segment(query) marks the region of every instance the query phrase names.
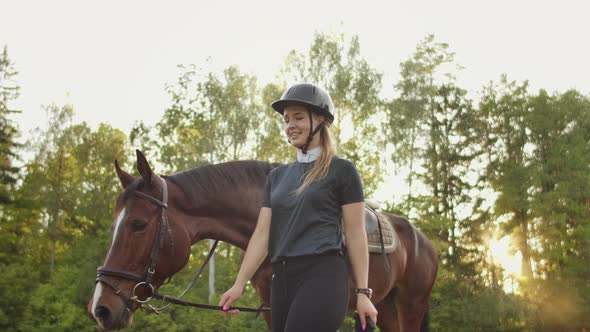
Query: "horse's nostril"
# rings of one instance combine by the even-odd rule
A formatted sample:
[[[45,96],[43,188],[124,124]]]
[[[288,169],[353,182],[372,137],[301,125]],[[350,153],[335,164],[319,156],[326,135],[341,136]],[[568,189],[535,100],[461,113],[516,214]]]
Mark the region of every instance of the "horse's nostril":
[[[110,310],[107,308],[103,306],[98,306],[95,310],[94,314],[96,318],[100,320],[103,324],[109,320],[110,316]]]

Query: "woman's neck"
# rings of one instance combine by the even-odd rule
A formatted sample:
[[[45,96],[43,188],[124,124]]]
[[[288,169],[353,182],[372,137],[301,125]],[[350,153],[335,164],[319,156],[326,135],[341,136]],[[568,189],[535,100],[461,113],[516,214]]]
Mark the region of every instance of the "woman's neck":
[[[298,149],[297,154],[297,161],[303,163],[307,163],[312,162],[319,158],[322,152],[322,150],[320,146],[315,146],[317,147],[311,148],[304,154],[302,150]]]

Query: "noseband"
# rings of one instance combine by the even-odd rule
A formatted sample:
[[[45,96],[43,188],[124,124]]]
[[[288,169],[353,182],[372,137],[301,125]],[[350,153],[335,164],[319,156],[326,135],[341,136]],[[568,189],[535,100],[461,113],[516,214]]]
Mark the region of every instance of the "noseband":
[[[97,270],[96,283],[100,282],[108,286],[114,290],[115,294],[121,297],[126,305],[128,310],[132,311],[132,303],[137,303],[140,307],[151,299],[154,293],[154,287],[152,283],[156,270],[156,266],[159,260],[160,252],[164,244],[165,233],[168,233],[171,241],[173,241],[167,215],[168,190],[166,181],[157,175],[156,177],[162,183],[162,199],[161,201],[149,195],[138,191],[133,191],[136,195],[149,201],[161,207],[161,217],[158,223],[156,235],[152,247],[150,255],[150,263],[145,272],[141,274],[104,266],[100,266]],[[131,297],[126,297],[119,288],[106,279],[107,276],[121,278],[138,282],[133,288]],[[135,293],[139,287],[147,287],[149,291],[149,295],[144,300],[140,300]],[[170,246],[173,246],[173,242],[171,242]]]

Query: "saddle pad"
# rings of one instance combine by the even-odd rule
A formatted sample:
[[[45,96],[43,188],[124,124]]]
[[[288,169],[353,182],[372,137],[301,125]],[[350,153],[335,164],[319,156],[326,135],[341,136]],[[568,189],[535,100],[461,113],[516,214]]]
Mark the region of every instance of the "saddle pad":
[[[377,212],[379,216],[379,222],[381,226],[383,234],[383,240],[385,253],[389,253],[393,252],[396,248],[398,244],[399,240],[397,235],[394,230],[392,225],[388,221],[387,217]],[[380,236],[378,226],[373,231],[369,233],[367,233],[367,237],[369,252],[374,253],[382,253],[381,246]]]

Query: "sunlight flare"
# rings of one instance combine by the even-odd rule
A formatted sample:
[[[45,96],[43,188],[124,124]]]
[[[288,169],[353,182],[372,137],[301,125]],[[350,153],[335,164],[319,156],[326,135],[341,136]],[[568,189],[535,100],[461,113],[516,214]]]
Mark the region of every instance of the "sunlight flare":
[[[518,291],[518,280],[521,276],[521,266],[522,256],[519,251],[514,252],[510,247],[510,236],[505,236],[499,239],[493,239],[489,241],[489,246],[494,265],[495,264],[501,266],[504,271],[503,278],[504,290],[507,292],[514,292]]]

